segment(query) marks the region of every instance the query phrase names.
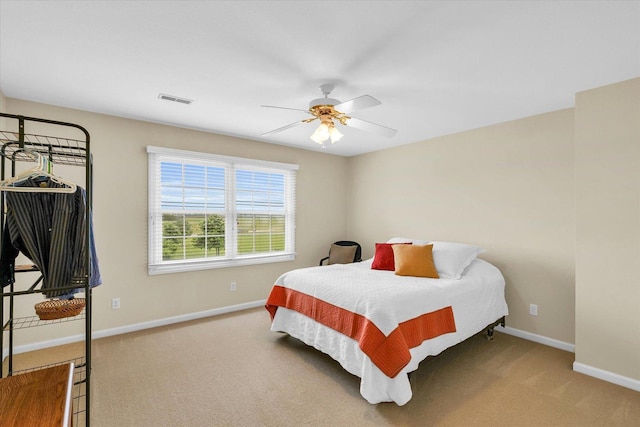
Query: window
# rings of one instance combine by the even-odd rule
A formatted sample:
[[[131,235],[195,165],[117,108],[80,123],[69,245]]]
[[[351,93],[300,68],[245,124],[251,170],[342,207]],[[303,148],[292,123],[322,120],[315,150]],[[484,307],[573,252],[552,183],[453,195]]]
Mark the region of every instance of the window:
[[[149,170],[149,274],[155,274],[291,260],[295,259],[295,177],[297,165],[230,157],[147,146]]]

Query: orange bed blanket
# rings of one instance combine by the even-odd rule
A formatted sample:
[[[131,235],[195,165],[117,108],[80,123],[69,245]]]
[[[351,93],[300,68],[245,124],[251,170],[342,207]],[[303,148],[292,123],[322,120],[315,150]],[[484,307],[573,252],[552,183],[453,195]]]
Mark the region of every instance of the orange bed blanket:
[[[452,307],[445,307],[400,323],[389,335],[385,336],[373,322],[365,317],[298,291],[276,285],[272,289],[265,306],[273,319],[278,307],[284,307],[298,312],[357,341],[360,348],[387,377],[394,378],[408,364],[411,359],[410,349],[418,346],[424,341],[456,330]]]

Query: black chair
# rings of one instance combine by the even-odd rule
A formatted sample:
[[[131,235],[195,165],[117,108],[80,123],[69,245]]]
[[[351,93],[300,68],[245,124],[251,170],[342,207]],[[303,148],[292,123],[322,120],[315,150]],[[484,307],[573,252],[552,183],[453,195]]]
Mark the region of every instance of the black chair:
[[[344,264],[362,261],[361,254],[361,247],[359,243],[352,241],[338,241],[333,243],[329,252],[329,256],[321,259],[319,265]],[[328,264],[323,264],[326,260]]]

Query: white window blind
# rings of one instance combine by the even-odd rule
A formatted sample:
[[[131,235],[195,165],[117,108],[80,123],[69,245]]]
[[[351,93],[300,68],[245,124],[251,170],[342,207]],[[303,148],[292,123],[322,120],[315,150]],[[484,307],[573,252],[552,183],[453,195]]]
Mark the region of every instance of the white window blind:
[[[223,156],[148,146],[149,182],[149,274],[154,274],[291,260],[295,259],[295,181],[298,165]]]

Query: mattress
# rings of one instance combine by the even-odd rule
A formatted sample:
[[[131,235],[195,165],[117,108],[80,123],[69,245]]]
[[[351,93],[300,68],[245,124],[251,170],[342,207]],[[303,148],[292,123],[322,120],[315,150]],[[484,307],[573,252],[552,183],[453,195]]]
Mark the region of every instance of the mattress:
[[[419,363],[427,357],[437,355],[446,349],[463,341],[509,313],[504,294],[505,281],[500,271],[487,261],[475,259],[467,268],[460,279],[434,279],[396,276],[392,271],[371,270],[371,259],[361,263],[304,268],[285,273],[277,280],[266,306],[272,314],[271,331],[284,332],[327,354],[340,363],[345,370],[361,379],[360,393],[369,403],[394,402],[399,405],[405,405],[412,397],[408,374],[418,368]],[[407,349],[409,356],[402,366],[391,372],[376,359],[375,363],[363,348],[357,334],[349,334],[329,326],[331,322],[315,320],[315,311],[300,310],[293,304],[287,304],[272,298],[276,287],[286,288],[287,292],[300,293],[324,303],[328,303],[344,311],[368,319],[382,334],[389,335],[402,323],[410,321],[422,315],[450,308],[456,325],[454,329],[412,345]]]

